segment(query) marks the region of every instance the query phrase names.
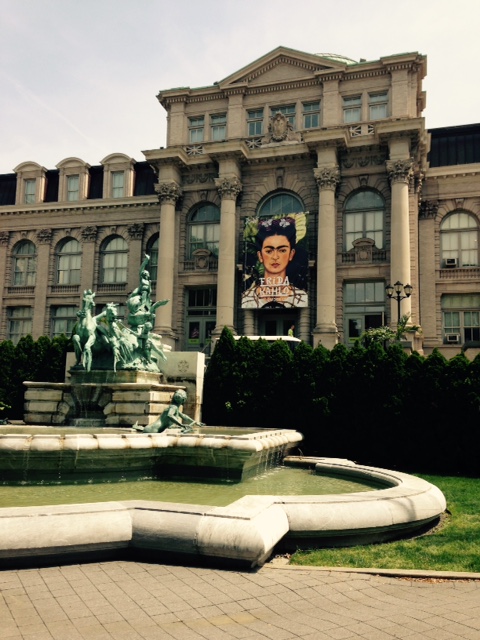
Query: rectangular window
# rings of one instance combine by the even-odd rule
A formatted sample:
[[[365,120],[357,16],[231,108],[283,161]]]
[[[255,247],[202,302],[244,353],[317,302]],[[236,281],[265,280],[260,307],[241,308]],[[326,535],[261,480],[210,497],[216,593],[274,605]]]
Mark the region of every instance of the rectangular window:
[[[271,116],[273,116],[279,112],[286,116],[292,127],[295,127],[295,121],[296,109],[295,105],[284,105],[286,106],[271,107]]]
[[[32,307],[12,307],[7,309],[8,324],[7,339],[12,341],[15,345],[21,337],[28,335],[32,333]]]
[[[453,294],[442,296],[441,304],[443,313],[443,322],[444,342],[450,344],[458,344],[468,342],[480,342],[480,294]]]
[[[67,201],[79,201],[79,175],[68,175],[67,178]]]
[[[247,114],[248,136],[259,136],[263,135],[263,120],[264,114],[263,109],[257,109],[255,110],[248,110]]]
[[[384,324],[385,310],[385,286],[383,282],[379,281],[358,281],[345,284],[344,293],[344,304],[345,316],[344,321],[345,343],[351,345],[361,336],[364,331],[371,328],[378,328]]]
[[[211,122],[211,140],[215,141],[226,140],[226,128],[227,118],[226,114],[212,114],[210,118]]]
[[[77,314],[77,308],[74,306],[61,306],[57,307],[52,307],[51,312],[51,337],[63,335],[69,336],[72,334],[73,328],[78,319]]]
[[[111,173],[112,194],[112,198],[119,198],[124,196],[124,171],[116,171]]]
[[[376,120],[386,118],[388,114],[388,92],[380,92],[382,93],[369,94],[369,120]]]
[[[25,204],[35,203],[36,199],[36,179],[26,179],[24,184],[25,188]]]
[[[193,117],[189,118],[189,142],[192,144],[200,143],[204,141],[204,115],[199,117]]]
[[[318,128],[320,125],[320,103],[318,100],[317,102],[303,103],[303,128],[305,129]]]
[[[362,100],[361,96],[347,96],[343,98],[343,104],[344,122],[348,124],[361,121]]]

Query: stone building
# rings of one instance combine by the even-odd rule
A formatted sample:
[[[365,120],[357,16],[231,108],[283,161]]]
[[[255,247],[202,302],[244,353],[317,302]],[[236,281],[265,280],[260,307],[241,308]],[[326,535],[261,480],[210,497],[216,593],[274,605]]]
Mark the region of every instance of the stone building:
[[[167,147],[144,151],[140,162],[121,154],[112,154],[94,167],[77,158],[66,158],[52,171],[32,162],[21,163],[12,174],[0,176],[0,284],[3,288],[0,318],[0,338],[16,340],[25,333],[53,335],[71,330],[84,288],[94,289],[99,306],[111,301],[122,305],[128,293],[137,285],[143,254],[151,255],[150,268],[158,299],[170,299],[170,304],[158,308],[156,330],[174,350],[208,351],[211,340],[226,326],[245,335],[283,335],[294,324],[296,336],[314,345],[352,344],[365,328],[396,324],[400,311],[423,330],[413,338],[415,347],[429,353],[436,346],[449,356],[480,344],[480,269],[478,244],[480,223],[480,124],[428,130],[422,114],[427,99],[421,85],[426,72],[426,57],[417,53],[393,55],[374,61],[354,61],[332,54],[311,54],[280,47],[212,86],[193,89],[186,87],[161,91],[157,98],[167,113]],[[284,226],[302,217],[302,244],[307,259],[301,295],[254,308],[241,303],[246,283],[254,278],[245,261],[246,224],[283,218]],[[399,282],[401,301],[387,297],[386,286]],[[259,253],[256,278],[267,268]]]

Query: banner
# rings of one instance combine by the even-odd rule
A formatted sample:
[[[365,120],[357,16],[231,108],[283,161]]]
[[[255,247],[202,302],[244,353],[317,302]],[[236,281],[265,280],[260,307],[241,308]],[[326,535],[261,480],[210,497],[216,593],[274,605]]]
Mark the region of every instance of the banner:
[[[267,218],[250,218],[246,220],[244,231],[244,284],[241,307],[245,309],[274,309],[304,307],[308,307],[308,262],[307,239],[307,214],[303,212]]]

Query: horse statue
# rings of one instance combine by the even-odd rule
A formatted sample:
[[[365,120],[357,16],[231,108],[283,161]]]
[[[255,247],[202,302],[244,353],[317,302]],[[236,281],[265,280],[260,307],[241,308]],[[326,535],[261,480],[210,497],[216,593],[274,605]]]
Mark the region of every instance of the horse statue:
[[[83,365],[87,372],[91,370],[92,362],[92,348],[96,340],[97,318],[91,313],[95,306],[95,293],[88,289],[83,292],[82,307],[77,313],[78,320],[74,327],[72,335],[72,339],[76,357],[76,362],[75,367],[80,367]]]

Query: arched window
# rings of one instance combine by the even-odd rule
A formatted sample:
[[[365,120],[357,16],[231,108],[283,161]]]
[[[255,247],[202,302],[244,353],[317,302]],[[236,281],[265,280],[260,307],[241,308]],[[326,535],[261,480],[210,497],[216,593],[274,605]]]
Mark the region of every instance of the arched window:
[[[440,229],[441,237],[441,258],[443,267],[460,267],[477,266],[480,264],[479,259],[479,227],[476,218],[472,215],[463,211],[451,213],[442,221]]]
[[[352,249],[354,241],[360,238],[369,238],[374,240],[377,249],[384,249],[384,218],[385,204],[381,195],[375,191],[366,189],[357,192],[348,197],[345,206],[344,224],[345,234],[345,250],[348,251]]]
[[[152,281],[156,281],[158,276],[158,248],[159,236],[160,235],[156,234],[148,241],[147,246],[147,253],[150,257],[150,261],[148,267],[150,277]]]
[[[301,200],[295,195],[288,193],[278,193],[268,197],[259,205],[257,216],[260,217],[270,217],[280,215],[286,215],[294,213],[298,213],[304,211],[304,207]]]
[[[25,240],[20,242],[14,247],[13,254],[13,273],[12,282],[13,286],[31,286],[35,285],[36,275],[36,247],[31,241]]]
[[[106,240],[102,246],[101,250],[100,279],[101,283],[105,284],[112,283],[127,283],[128,246],[126,241],[120,236],[114,236]]]
[[[62,242],[59,246],[56,257],[56,283],[62,285],[74,285],[80,283],[81,255],[81,245],[76,239],[70,238]]]
[[[192,258],[194,252],[198,249],[208,249],[214,256],[218,256],[218,248],[220,232],[220,211],[218,207],[212,204],[204,203],[197,207],[190,215],[188,226],[188,246],[187,250],[188,258]]]

